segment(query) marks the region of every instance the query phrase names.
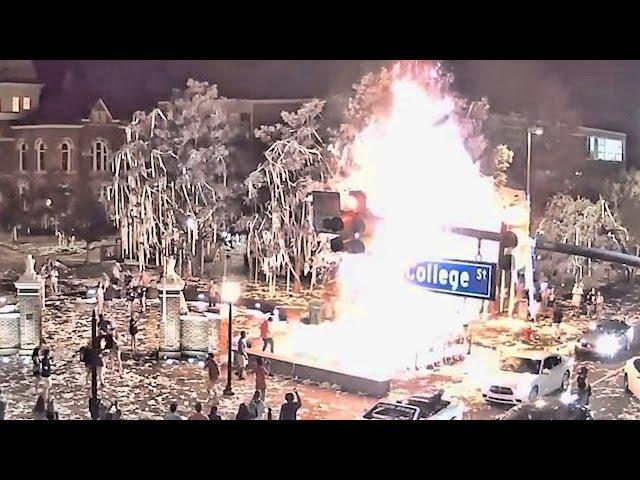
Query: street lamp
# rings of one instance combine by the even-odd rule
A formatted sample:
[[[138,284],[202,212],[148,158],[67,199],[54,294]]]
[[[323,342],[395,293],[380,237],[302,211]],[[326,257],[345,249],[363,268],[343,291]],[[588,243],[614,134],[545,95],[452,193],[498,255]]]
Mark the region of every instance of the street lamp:
[[[237,301],[240,295],[240,284],[237,282],[229,282],[224,279],[221,288],[221,301],[228,304],[228,347],[227,370],[227,384],[222,394],[229,397],[234,395],[232,388],[232,304]]]
[[[527,200],[531,206],[530,195],[531,197],[531,184],[530,186],[531,178],[531,156],[532,134],[538,136],[543,135],[544,131],[543,127],[535,126],[527,128],[527,160],[526,193]]]

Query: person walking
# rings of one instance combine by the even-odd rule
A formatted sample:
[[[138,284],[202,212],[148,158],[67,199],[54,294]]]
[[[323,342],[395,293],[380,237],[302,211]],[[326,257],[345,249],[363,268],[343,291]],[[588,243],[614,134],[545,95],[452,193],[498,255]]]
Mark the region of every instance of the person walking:
[[[211,391],[213,391],[214,399],[217,399],[218,396],[217,391],[217,384],[219,380],[220,374],[220,369],[218,364],[216,361],[213,353],[209,353],[205,362],[204,369],[206,370],[208,383],[207,392],[208,392],[207,401],[209,401],[211,397]]]
[[[596,295],[596,315],[597,319],[602,318],[604,307],[604,297],[600,290],[598,291]]]
[[[177,412],[177,408],[178,406],[176,402],[172,402],[170,405],[169,412],[164,416],[164,420],[182,420],[182,418]]]
[[[195,410],[188,418],[188,420],[208,420],[208,417],[203,414],[202,411],[202,404],[198,401],[195,405]]]
[[[44,384],[44,395],[45,399],[48,399],[51,386],[52,382],[52,357],[48,348],[44,348],[43,355],[41,362],[41,374],[42,380]]]
[[[110,365],[116,363],[118,367],[118,371],[121,376],[123,371],[122,356],[121,339],[116,329],[114,329],[111,336],[112,340],[111,345],[109,359],[110,357]]]
[[[248,355],[247,350],[248,348],[246,338],[246,334],[245,330],[240,332],[240,337],[237,343],[237,348],[235,357],[237,370],[236,374],[239,378],[239,380],[245,380],[244,371],[247,365],[248,361]]]
[[[150,277],[147,272],[143,270],[139,273],[138,290],[138,294],[141,305],[141,313],[146,312],[146,305],[147,307],[146,301],[148,289],[150,285]]]
[[[210,308],[215,306],[217,302],[217,298],[218,296],[217,291],[216,284],[214,280],[210,280],[209,283],[209,306]]]
[[[129,320],[129,332],[131,339],[131,346],[133,354],[137,354],[137,340],[136,336],[138,332],[137,320],[135,319],[133,314],[131,314]]]
[[[272,314],[268,316],[268,317],[264,319],[260,326],[261,338],[263,342],[263,346],[262,351],[265,351],[269,345],[269,347],[272,354],[274,353],[274,343],[270,329],[270,325],[273,320]]]
[[[296,388],[294,388],[292,393],[287,393],[285,396],[285,403],[281,407],[279,416],[279,420],[297,420],[297,413],[302,405],[302,401],[300,396],[298,393]],[[294,395],[295,394],[296,399],[294,402]]]
[[[35,347],[33,351],[31,356],[32,362],[32,374],[35,379],[35,392],[37,395],[41,380],[41,366],[40,351],[39,347]]]
[[[218,409],[217,405],[213,405],[210,410],[209,416],[209,420],[216,421],[221,421],[222,417],[218,414]]]
[[[265,400],[266,398],[266,377],[268,374],[268,372],[264,365],[264,360],[259,356],[256,361],[256,366],[254,370],[255,380],[255,390],[260,392],[262,399]]]
[[[46,402],[44,397],[41,393],[38,397],[32,413],[33,417],[33,420],[46,420]]]
[[[3,396],[2,391],[0,388],[0,420],[4,420],[5,418],[7,401],[5,397]]]
[[[591,391],[591,387],[586,380],[586,377],[579,376],[577,379],[577,392],[578,398],[577,403],[582,406],[588,406],[590,401]]]
[[[558,307],[556,307],[553,312],[553,320],[552,318],[553,326],[554,336],[556,340],[560,340],[561,338],[561,331],[562,313],[561,309]]]
[[[58,295],[59,293],[59,289],[58,282],[59,274],[57,268],[53,267],[50,272],[50,280],[52,291],[54,295]]]
[[[548,302],[549,308],[553,309],[555,308],[556,296],[556,291],[554,286],[552,286],[549,290],[549,297]]]

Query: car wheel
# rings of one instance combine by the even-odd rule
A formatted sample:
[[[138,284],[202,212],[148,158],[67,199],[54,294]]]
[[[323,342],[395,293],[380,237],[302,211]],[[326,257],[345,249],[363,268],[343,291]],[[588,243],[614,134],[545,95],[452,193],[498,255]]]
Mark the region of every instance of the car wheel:
[[[529,401],[532,402],[536,401],[538,397],[539,391],[537,386],[534,386],[531,391],[529,395]]]
[[[570,382],[570,375],[569,371],[566,371],[563,376],[562,381],[560,388],[561,391],[565,391],[569,388]]]
[[[628,375],[625,372],[624,377],[624,389],[626,393],[631,393],[631,391],[629,387]]]

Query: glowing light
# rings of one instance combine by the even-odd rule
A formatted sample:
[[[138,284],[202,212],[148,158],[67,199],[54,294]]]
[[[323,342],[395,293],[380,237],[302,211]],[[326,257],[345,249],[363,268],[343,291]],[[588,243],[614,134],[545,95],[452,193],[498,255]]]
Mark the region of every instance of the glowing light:
[[[205,295],[201,293],[199,294],[198,294],[197,298],[201,300],[203,300],[205,297]]]
[[[221,287],[221,298],[223,302],[228,304],[236,302],[240,296],[240,285],[238,282],[234,282],[224,281]]]
[[[52,203],[52,200],[49,198],[48,198],[45,200],[45,204],[47,207],[51,207]]]
[[[255,308],[259,309],[261,306],[261,304],[259,303],[255,303]]]
[[[199,361],[197,365],[199,366],[197,367],[203,368],[205,364],[205,362],[203,361]]]
[[[596,349],[599,354],[612,357],[620,350],[620,345],[618,340],[616,336],[608,334],[609,335],[603,335],[599,337],[596,343]]]
[[[192,364],[196,361],[192,358],[189,358],[188,361],[189,364]]]
[[[476,240],[443,231],[443,226],[451,225],[498,232],[505,213],[492,179],[483,177],[465,147],[461,118],[456,110],[456,101],[438,85],[438,68],[430,64],[423,69],[408,73],[400,67],[394,68],[388,109],[376,117],[359,133],[350,149],[354,166],[348,177],[336,190],[343,192],[362,191],[366,195],[368,209],[379,219],[373,237],[367,241],[367,253],[360,255],[342,255],[338,276],[339,296],[335,310],[336,321],[312,325],[290,326],[289,345],[281,345],[297,354],[372,376],[396,372],[426,361],[425,356],[442,357],[448,340],[463,335],[463,325],[477,317],[481,301],[433,293],[408,284],[405,280],[406,270],[418,261],[442,258],[475,259],[478,252]],[[481,252],[483,261],[497,262],[497,245],[484,241]]]
[[[4,361],[2,362],[6,364],[10,363],[10,358],[8,357],[3,357],[2,361]]]
[[[87,292],[88,295],[94,295],[96,294],[96,290],[94,289],[89,289]]]

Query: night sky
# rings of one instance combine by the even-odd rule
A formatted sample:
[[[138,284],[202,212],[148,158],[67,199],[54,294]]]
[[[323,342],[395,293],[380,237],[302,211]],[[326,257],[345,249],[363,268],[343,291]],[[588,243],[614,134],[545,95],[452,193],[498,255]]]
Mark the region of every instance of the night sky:
[[[62,92],[73,92],[81,102],[90,97],[102,96],[113,111],[129,115],[133,110],[151,108],[159,98],[166,98],[172,88],[183,86],[186,79],[192,77],[218,84],[221,96],[252,98],[288,98],[322,96],[345,91],[366,72],[379,67],[385,61],[329,60],[136,60],[94,61],[84,60],[62,61],[35,61],[40,77],[47,86],[44,99],[54,98]],[[464,94],[471,97],[488,96],[494,110],[523,112],[534,118],[552,118],[567,119],[596,127],[622,130],[633,136],[640,117],[640,62],[615,60],[599,61],[568,61],[458,60],[448,62],[457,78],[456,87]]]

